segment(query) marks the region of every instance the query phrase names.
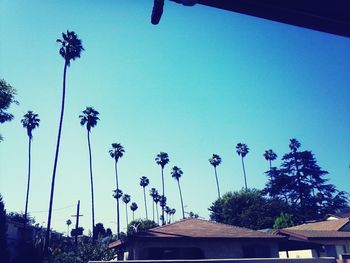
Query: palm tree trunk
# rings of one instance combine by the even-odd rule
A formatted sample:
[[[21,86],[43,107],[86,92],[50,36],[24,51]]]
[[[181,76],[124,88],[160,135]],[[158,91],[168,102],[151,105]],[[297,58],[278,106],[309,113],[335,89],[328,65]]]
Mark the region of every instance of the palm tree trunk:
[[[157,223],[159,226],[159,214],[158,209],[158,205],[156,202],[156,207],[157,219]]]
[[[245,186],[245,190],[246,192],[248,188],[247,185],[246,174],[245,169],[243,157],[240,159],[242,160],[242,164],[244,176]]]
[[[218,198],[222,197],[220,195],[220,193],[219,184],[217,174],[216,166],[214,166],[214,169],[216,181],[218,194]]]
[[[126,223],[128,227],[128,214],[127,203],[125,203],[126,209]]]
[[[269,162],[270,170],[272,169],[272,162],[270,158]]]
[[[152,201],[152,206],[153,218],[153,222],[155,222],[155,214],[154,203],[156,202]]]
[[[164,175],[163,170],[164,170],[163,166],[161,170],[162,176],[162,191],[163,197],[165,197],[164,184]],[[165,225],[164,210],[164,206],[162,206],[162,225]]]
[[[29,140],[28,149],[28,173],[27,190],[26,195],[25,212],[24,216],[25,222],[25,226],[27,223],[27,217],[28,207],[29,193],[30,185],[31,167],[31,139],[28,135]]]
[[[148,220],[148,216],[147,205],[146,200],[145,187],[143,187],[144,197],[145,208],[146,216],[147,221]]]
[[[183,200],[182,193],[180,185],[179,180],[177,180],[178,184],[178,188],[179,190],[181,203],[182,211],[183,219],[185,219],[184,209]]]
[[[68,63],[67,59],[66,61],[65,59],[63,78],[63,86],[62,97],[61,110],[57,140],[54,164],[52,177],[51,188],[49,206],[48,219],[46,232],[45,243],[44,255],[48,257],[48,251],[50,240],[50,236],[51,220],[53,203],[54,191],[56,172],[58,160],[60,142],[62,126],[63,122],[64,110],[65,103],[66,81],[66,74]]]
[[[133,212],[133,222],[134,220],[134,210]]]
[[[95,235],[94,226],[95,228],[95,223],[94,206],[94,195],[93,180],[92,163],[92,155],[91,150],[90,137],[90,133],[88,129],[87,134],[88,143],[89,155],[89,161],[90,175],[91,193],[92,212],[92,230],[93,240],[97,239],[96,238]]]
[[[119,198],[117,198],[117,240],[121,239],[120,238],[120,226],[119,209]],[[117,193],[119,189],[118,180],[117,165],[117,161],[115,161],[115,165],[116,181],[116,185]]]

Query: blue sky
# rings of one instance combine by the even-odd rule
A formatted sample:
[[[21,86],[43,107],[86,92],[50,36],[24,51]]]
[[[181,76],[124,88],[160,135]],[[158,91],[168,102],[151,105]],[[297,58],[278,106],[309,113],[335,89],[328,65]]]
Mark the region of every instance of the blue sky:
[[[340,189],[350,192],[349,176],[350,122],[350,74],[350,39],[202,6],[186,7],[167,1],[162,19],[158,27],[150,24],[152,1],[111,0],[107,1],[39,1],[1,0],[0,32],[2,36],[0,44],[0,76],[17,89],[20,105],[10,107],[16,119],[1,126],[1,133],[5,139],[0,146],[0,192],[3,196],[8,211],[24,211],[27,168],[27,136],[19,121],[28,109],[40,114],[41,124],[34,132],[31,187],[29,210],[39,223],[46,223],[51,178],[60,107],[63,60],[58,53],[59,46],[55,41],[63,30],[74,30],[82,40],[86,51],[81,54],[81,59],[74,61],[68,71],[66,108],[56,182],[52,227],[60,231],[66,231],[65,221],[74,213],[77,200],[81,199],[82,225],[87,231],[90,227],[90,193],[86,131],[80,126],[78,116],[86,106],[92,106],[99,111],[101,120],[92,132],[96,212],[96,220],[115,231],[115,202],[111,195],[115,185],[113,161],[108,154],[111,142],[120,142],[125,148],[125,156],[119,161],[120,188],[140,205],[135,217],[144,217],[142,189],[139,185],[139,178],[146,175],[151,181],[150,187],[161,188],[160,167],[153,162],[156,154],[163,150],[169,154],[170,163],[165,170],[165,185],[170,206],[177,209],[176,219],[181,217],[176,181],[170,177],[170,168],[175,165],[181,167],[184,173],[181,182],[186,209],[208,219],[207,209],[216,198],[215,177],[207,159],[215,152],[224,159],[218,170],[221,192],[241,189],[244,184],[240,160],[235,151],[235,145],[239,142],[247,143],[251,150],[246,159],[248,187],[262,188],[267,180],[264,174],[268,166],[261,154],[271,147],[280,157],[288,151],[289,139],[295,137],[302,143],[302,149],[313,151],[321,167],[330,172],[328,179]],[[122,209],[122,230],[125,225],[125,215]],[[152,207],[149,199],[149,215]]]

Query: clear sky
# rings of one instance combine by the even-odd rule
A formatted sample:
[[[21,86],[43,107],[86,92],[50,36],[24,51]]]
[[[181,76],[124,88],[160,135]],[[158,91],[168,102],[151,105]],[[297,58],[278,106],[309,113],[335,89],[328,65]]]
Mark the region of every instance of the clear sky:
[[[77,200],[81,200],[82,225],[87,231],[91,224],[90,190],[86,130],[80,126],[78,116],[86,106],[92,106],[100,112],[100,122],[92,131],[92,143],[96,209],[96,222],[102,222],[115,233],[115,200],[111,197],[115,185],[114,164],[108,153],[111,143],[119,141],[125,148],[125,154],[119,163],[120,188],[140,205],[135,217],[144,217],[143,194],[138,182],[141,175],[150,178],[150,187],[161,188],[160,167],[153,162],[156,154],[163,150],[169,154],[170,163],[165,169],[165,186],[170,206],[177,209],[176,219],[182,217],[176,182],[170,177],[170,168],[175,165],[181,167],[184,173],[181,182],[186,209],[208,219],[208,208],[217,196],[214,173],[207,159],[214,153],[221,155],[223,163],[217,168],[221,192],[241,189],[244,184],[241,163],[234,146],[239,142],[246,143],[251,150],[245,159],[249,187],[262,188],[266,182],[267,163],[262,156],[264,150],[271,148],[281,157],[288,151],[289,139],[295,137],[302,143],[302,149],[313,151],[321,167],[329,172],[328,179],[341,190],[350,191],[350,104],[350,39],[203,6],[186,7],[167,1],[162,19],[158,26],[151,25],[150,17],[153,1],[108,0],[90,1],[52,1],[0,0],[0,76],[17,89],[19,105],[10,107],[16,119],[0,126],[4,140],[0,145],[0,192],[4,197],[7,211],[24,211],[27,174],[27,136],[19,121],[28,109],[40,114],[40,127],[33,132],[32,157],[32,178],[28,210],[38,223],[46,225],[50,186],[59,116],[64,62],[58,53],[59,45],[55,42],[66,29],[74,30],[83,41],[85,52],[68,68],[66,106],[56,182],[52,228],[66,232],[65,221],[74,214]],[[121,226],[125,228],[125,213],[122,205]],[[148,198],[149,215],[152,207]]]

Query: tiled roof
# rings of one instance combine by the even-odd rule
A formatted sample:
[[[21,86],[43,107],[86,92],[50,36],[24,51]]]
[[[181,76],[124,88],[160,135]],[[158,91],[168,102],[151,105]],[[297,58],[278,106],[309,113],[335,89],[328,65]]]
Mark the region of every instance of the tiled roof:
[[[239,227],[198,219],[192,218],[189,218],[170,224],[163,226],[157,227],[149,230],[145,232],[140,232],[135,235],[138,237],[154,237],[161,238],[168,237],[177,238],[181,237],[190,238],[244,238],[275,239],[280,237],[270,234]]]
[[[311,223],[304,224],[287,228],[283,229],[286,230],[293,230],[291,231],[298,230],[317,231],[338,231],[349,222],[349,218],[339,218],[341,219],[333,220],[328,220],[319,222]]]
[[[350,232],[345,231],[341,231],[329,230],[331,231],[323,230],[297,230],[283,229],[276,232],[278,234],[286,235],[292,237],[299,239],[307,240],[320,239],[328,238],[331,239],[350,239]]]

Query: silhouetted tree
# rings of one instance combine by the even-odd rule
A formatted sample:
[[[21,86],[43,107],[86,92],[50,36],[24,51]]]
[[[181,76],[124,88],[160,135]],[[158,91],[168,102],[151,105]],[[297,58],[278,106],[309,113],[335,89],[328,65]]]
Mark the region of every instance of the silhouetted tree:
[[[117,203],[117,238],[119,241],[120,237],[120,217],[119,204],[119,200],[123,195],[123,194],[122,190],[117,188],[117,189],[112,191],[114,192],[113,197],[116,199]]]
[[[152,198],[152,205],[153,217],[153,221],[155,221],[155,198],[158,194],[158,192],[155,188],[151,188],[150,191],[150,195]]]
[[[9,255],[7,243],[7,222],[5,206],[1,193],[0,195],[0,262],[7,263],[9,262]]]
[[[247,188],[247,184],[246,173],[244,163],[244,157],[249,153],[249,149],[247,145],[246,144],[238,143],[236,146],[236,151],[239,156],[241,156],[241,158],[243,170],[244,175],[245,189],[245,190],[249,189]]]
[[[63,57],[64,61],[63,83],[62,96],[61,111],[59,125],[57,140],[55,155],[53,171],[52,177],[50,197],[47,227],[45,242],[45,255],[48,255],[48,250],[50,243],[50,237],[51,221],[54,190],[56,173],[61,135],[63,120],[65,102],[66,82],[66,75],[67,69],[70,65],[71,60],[76,60],[74,59],[79,58],[81,53],[84,49],[82,45],[82,42],[74,31],[68,31],[67,29],[67,33],[62,33],[62,39],[57,40],[61,45],[59,53]]]
[[[134,217],[134,212],[138,209],[138,205],[134,202],[132,204],[131,202],[130,208],[133,214],[133,222],[135,220]]]
[[[139,219],[131,221],[127,228],[127,235],[130,236],[138,232],[142,232],[159,226],[158,224],[151,220],[148,220]]]
[[[32,111],[28,111],[23,117],[21,121],[22,124],[25,129],[26,127],[28,138],[28,168],[27,187],[26,196],[25,209],[24,218],[26,222],[27,220],[28,207],[29,193],[30,186],[31,170],[31,142],[33,137],[32,132],[35,128],[39,126],[40,120],[38,114],[36,114]]]
[[[215,176],[216,180],[218,194],[218,198],[220,198],[220,193],[219,184],[218,180],[216,167],[221,164],[221,157],[219,155],[215,154],[214,155],[213,153],[212,158],[209,159],[210,164],[214,167]]]
[[[99,112],[97,111],[92,107],[86,107],[86,108],[83,112],[82,111],[83,115],[79,115],[81,126],[85,126],[86,124],[88,145],[89,159],[90,180],[91,192],[92,215],[92,229],[94,229],[95,225],[94,201],[94,196],[93,179],[92,158],[91,148],[90,137],[91,128],[93,128],[97,125]],[[93,232],[93,239],[96,239],[96,236],[94,234],[94,230]]]
[[[97,223],[94,228],[94,230],[93,237],[98,238],[100,238],[106,236],[106,231],[104,227],[103,223]]]
[[[171,174],[174,179],[176,179],[178,186],[180,197],[182,212],[182,216],[183,220],[185,218],[184,209],[183,199],[181,189],[179,180],[181,177],[183,173],[183,172],[180,167],[174,166],[172,169]]]
[[[169,206],[165,206],[164,210],[166,214],[166,220],[169,225],[170,222],[170,218],[171,208]]]
[[[176,212],[176,209],[172,208],[174,209],[171,209],[171,213],[173,222],[174,222],[174,216]]]
[[[266,150],[263,155],[264,157],[269,163],[270,171],[272,168],[272,161],[276,160],[277,156],[278,155],[274,152],[273,151],[272,149],[268,149],[270,150]]]
[[[149,185],[149,179],[147,177],[143,176],[140,179],[140,185],[143,189],[144,199],[145,209],[146,217],[147,221],[148,219],[147,205],[146,198],[145,187]]]
[[[290,227],[295,225],[293,220],[293,216],[289,214],[285,213],[282,212],[275,220],[273,227],[275,229],[280,229]]]
[[[0,79],[0,124],[4,123],[5,122],[10,121],[14,118],[13,114],[6,112],[6,110],[10,107],[12,103],[18,104],[19,103],[15,100],[16,90],[9,84],[3,79]],[[1,134],[0,135],[0,143],[3,139],[3,138]]]
[[[122,201],[125,203],[125,207],[126,211],[125,209],[126,215],[126,225],[128,225],[128,211],[127,206],[131,199],[130,195],[126,194],[125,193],[122,199]]]
[[[69,230],[70,226],[72,223],[72,222],[69,218],[67,221],[66,219],[67,229],[67,237],[69,237]]]
[[[159,218],[158,204],[160,200],[160,196],[157,192],[157,194],[153,199],[154,203],[155,202],[157,217],[157,222],[159,225],[159,221],[160,217]]]
[[[166,197],[165,196],[164,183],[164,169],[165,165],[169,163],[169,159],[168,154],[164,152],[160,152],[156,157],[155,160],[157,164],[161,166],[162,185],[162,196]],[[163,215],[162,225],[164,225],[165,224],[164,219],[164,207],[162,207],[162,217]]]
[[[311,151],[299,151],[301,144],[295,139],[290,139],[290,152],[284,155],[279,169],[274,167],[266,173],[269,179],[264,190],[269,196],[284,200],[286,204],[290,205],[292,209],[291,213],[296,221],[295,223],[305,222],[307,220],[321,219],[327,214],[335,213],[340,209],[347,207],[348,203],[347,198],[347,193],[337,190],[335,186],[327,183],[329,181],[324,177],[329,173],[319,167],[315,158]]]

